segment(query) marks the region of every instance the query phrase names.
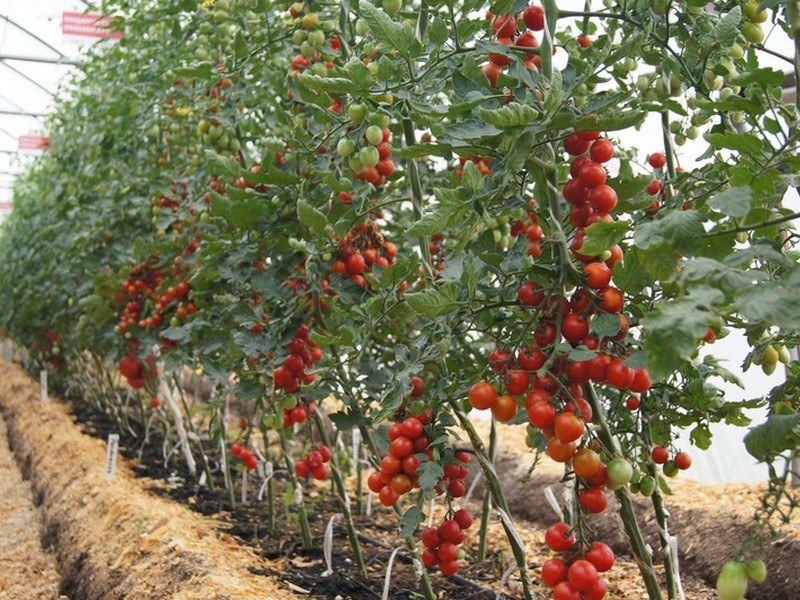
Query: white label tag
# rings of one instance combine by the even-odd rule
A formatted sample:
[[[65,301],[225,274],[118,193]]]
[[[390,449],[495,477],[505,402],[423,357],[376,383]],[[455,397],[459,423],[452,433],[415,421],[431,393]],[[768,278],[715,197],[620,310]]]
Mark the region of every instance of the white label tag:
[[[49,401],[48,390],[48,374],[46,370],[40,370],[40,396],[41,402],[45,403]]]
[[[108,443],[106,463],[106,470],[105,474],[107,479],[113,479],[116,471],[116,464],[120,438],[119,434],[109,434],[108,439]]]

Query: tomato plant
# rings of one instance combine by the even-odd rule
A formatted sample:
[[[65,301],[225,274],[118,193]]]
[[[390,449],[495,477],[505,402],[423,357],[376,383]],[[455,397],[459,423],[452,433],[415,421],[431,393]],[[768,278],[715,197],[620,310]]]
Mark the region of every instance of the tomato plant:
[[[747,451],[771,464],[799,450],[792,426],[798,418],[798,366],[767,396],[741,402],[726,401],[714,378],[737,380],[708,350],[737,328],[750,344],[742,365],[773,374],[800,340],[800,307],[794,297],[799,268],[791,253],[793,213],[783,201],[798,177],[798,106],[778,103],[783,72],[762,64],[766,23],[796,40],[798,15],[793,3],[716,2],[626,3],[611,1],[581,11],[555,3],[495,2],[489,7],[473,1],[337,5],[267,0],[109,2],[104,4],[125,34],[117,46],[93,48],[48,121],[53,146],[16,184],[14,209],[0,235],[0,328],[31,356],[30,368],[48,365],[100,406],[115,407],[117,372],[162,418],[193,473],[215,459],[225,466],[229,501],[234,504],[231,471],[264,466],[254,431],[277,436],[281,450],[267,460],[284,465],[290,485],[299,490],[308,477],[333,480],[359,569],[365,573],[344,483],[347,462],[320,450],[334,447],[327,427],[362,441],[373,468],[366,487],[400,513],[400,530],[415,553],[428,500],[439,497],[448,508],[435,534],[423,530],[421,561],[446,576],[458,571],[460,536],[472,523],[453,502],[466,496],[468,475],[479,468],[495,505],[508,512],[504,493],[468,411],[490,409],[495,422],[529,423],[527,445],[564,464],[580,506],[577,519],[590,519],[612,490],[650,598],[662,597],[630,500],[631,491],[651,498],[657,518],[665,522],[666,478],[691,465],[687,452],[672,453],[678,436],[703,449],[711,445],[711,423],[749,424],[743,409],[768,405],[770,417],[747,436]],[[547,568],[555,597],[603,597],[606,583],[583,564],[605,565],[583,526],[568,535],[561,523],[547,545],[564,556]],[[212,388],[207,420],[197,421],[169,392],[187,367]],[[661,139],[632,149],[627,131],[651,123],[661,123]],[[532,596],[527,562],[510,526],[509,537],[525,596]],[[247,419],[235,427],[225,421],[226,399],[234,397]],[[682,163],[680,147],[689,138],[702,146],[697,164]],[[210,438],[220,456],[208,457],[183,424]],[[668,551],[663,551],[668,596],[678,594]],[[313,544],[302,506],[297,517],[304,545]],[[330,415],[320,404],[331,395],[342,402]],[[435,597],[427,572],[419,585],[428,598]],[[459,431],[469,452],[451,442]]]

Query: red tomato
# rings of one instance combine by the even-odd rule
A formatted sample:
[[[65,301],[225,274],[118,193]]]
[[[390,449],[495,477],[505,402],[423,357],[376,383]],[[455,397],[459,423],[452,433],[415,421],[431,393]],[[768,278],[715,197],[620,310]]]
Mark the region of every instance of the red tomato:
[[[623,359],[615,359],[608,365],[607,372],[607,379],[608,383],[619,389],[624,389],[631,385],[635,376],[635,370],[623,364]]]
[[[618,288],[611,286],[607,286],[598,291],[600,300],[598,304],[598,308],[606,312],[618,312],[622,309],[624,300],[622,292]]]
[[[611,271],[604,263],[598,262],[593,262],[585,265],[584,270],[586,278],[586,285],[592,289],[599,290],[609,285],[611,278]]]
[[[579,315],[574,313],[571,313],[562,319],[562,335],[568,342],[578,344],[589,332],[589,323]]]
[[[523,21],[528,28],[534,31],[540,31],[544,29],[545,15],[543,7],[537,6],[528,6],[523,13]]]
[[[413,452],[413,443],[409,438],[402,436],[390,442],[390,453],[397,457],[402,458],[408,456]]]
[[[459,569],[459,565],[457,560],[450,561],[440,561],[439,568],[440,572],[443,576],[448,577],[456,574]]]
[[[602,487],[594,486],[580,493],[579,500],[582,506],[591,513],[596,514],[603,512],[607,508],[608,502],[604,491]]]
[[[581,596],[580,592],[573,587],[568,581],[563,581],[556,585],[553,591],[553,600],[580,600]]]
[[[563,559],[555,557],[547,560],[542,566],[541,574],[541,578],[547,587],[553,588],[559,583],[567,579],[567,567]]]
[[[578,134],[572,134],[564,139],[564,147],[568,154],[575,156],[584,154],[589,148],[591,144],[591,141],[582,139]]]
[[[401,429],[403,436],[413,440],[419,437],[423,432],[423,424],[415,417],[409,417],[401,423]]]
[[[614,145],[610,140],[604,139],[596,139],[591,145],[589,150],[591,158],[598,163],[603,163],[611,160],[614,154]]]
[[[463,508],[456,511],[452,518],[458,523],[459,527],[463,530],[469,529],[473,523],[473,517],[470,511]]]
[[[664,153],[658,152],[652,154],[648,157],[648,161],[651,167],[655,169],[660,169],[665,166],[667,161]]]
[[[573,458],[573,469],[576,475],[582,478],[587,479],[595,475],[600,470],[601,462],[599,455],[593,450],[589,448],[583,448],[578,450]]]
[[[426,548],[436,548],[444,541],[439,534],[437,529],[432,527],[424,529],[421,535],[421,540],[423,544]]]
[[[588,188],[595,188],[605,183],[607,178],[607,174],[605,169],[599,162],[589,161],[581,167],[578,176],[578,178],[582,184]]]
[[[518,294],[518,300],[522,305],[529,306],[537,306],[544,300],[545,296],[544,292],[541,291],[542,287],[541,285],[535,282],[526,282],[521,285]]]
[[[456,546],[453,542],[447,541],[443,541],[438,548],[438,555],[440,562],[447,562],[456,560],[458,551]]]
[[[591,193],[589,201],[592,207],[598,212],[607,213],[612,211],[616,206],[618,202],[618,197],[615,190],[606,184],[601,184],[591,190]]]
[[[571,564],[568,570],[568,581],[574,588],[580,591],[587,591],[592,588],[599,576],[597,570],[593,564],[587,560],[583,559],[578,559]]]
[[[512,369],[512,370],[507,371],[505,379],[505,386],[508,393],[516,395],[524,394],[527,390],[530,384],[528,371]]]
[[[561,442],[566,444],[578,440],[583,434],[585,430],[585,425],[582,419],[571,413],[562,413],[557,416],[554,422],[556,435]]]
[[[586,554],[586,559],[588,560],[594,565],[598,572],[605,572],[611,569],[615,560],[615,556],[612,549],[606,544],[602,542],[595,542],[591,548]]]
[[[575,544],[575,535],[570,532],[568,536],[570,526],[563,522],[558,522],[548,527],[545,533],[545,543],[548,547],[555,552],[564,552],[570,549]]]
[[[689,454],[685,452],[678,452],[673,459],[673,461],[676,467],[681,470],[685,470],[689,469],[692,463],[692,460]]]

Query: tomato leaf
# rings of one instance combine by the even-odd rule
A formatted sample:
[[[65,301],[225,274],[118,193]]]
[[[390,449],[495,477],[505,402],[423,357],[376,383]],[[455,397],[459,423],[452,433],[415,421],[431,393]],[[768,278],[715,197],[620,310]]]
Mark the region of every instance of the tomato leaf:
[[[752,190],[748,187],[732,187],[714,196],[708,201],[708,205],[715,210],[729,216],[738,217],[744,216],[750,211],[752,204]]]
[[[426,460],[420,464],[417,471],[419,478],[419,482],[420,486],[424,492],[429,493],[437,486],[444,475],[444,471],[441,465],[434,461]]]
[[[524,126],[532,123],[538,118],[538,112],[532,107],[514,102],[510,104],[494,109],[479,108],[478,113],[482,120],[492,125],[503,128]]]
[[[739,32],[742,13],[740,6],[734,6],[734,8],[719,20],[711,34],[721,47],[726,48],[730,47],[737,39]]]
[[[365,19],[369,25],[371,33],[381,44],[386,45],[396,50],[407,59],[414,58],[422,53],[422,46],[415,36],[411,27],[406,21],[398,22],[394,21],[389,15],[366,0],[361,0],[359,6]]]
[[[615,221],[611,222],[599,221],[586,228],[586,235],[579,252],[591,256],[595,256],[609,249],[623,239],[630,226],[628,222],[624,221]]]
[[[800,414],[782,415],[773,414],[763,423],[750,429],[744,438],[745,446],[749,454],[760,461],[768,461],[773,457],[800,444]]]
[[[328,222],[324,214],[320,211],[300,198],[297,203],[297,215],[300,222],[314,231],[320,232],[325,230]]]
[[[403,538],[407,538],[412,536],[418,528],[424,517],[421,506],[419,504],[408,509],[402,516],[400,522],[400,527],[399,536]]]
[[[445,315],[455,311],[458,307],[458,297],[460,286],[452,281],[439,288],[426,289],[420,292],[410,293],[406,294],[405,299],[413,311],[420,315],[428,317],[435,317]]]

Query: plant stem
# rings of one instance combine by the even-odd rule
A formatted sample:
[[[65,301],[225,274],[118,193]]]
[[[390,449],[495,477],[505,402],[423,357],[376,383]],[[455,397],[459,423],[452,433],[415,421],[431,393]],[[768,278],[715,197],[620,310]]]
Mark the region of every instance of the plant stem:
[[[468,417],[459,406],[457,401],[450,399],[450,406],[461,426],[467,433],[471,443],[475,450],[479,465],[486,481],[486,485],[490,492],[497,506],[510,517],[510,511],[498,476],[492,465],[491,461],[487,454],[486,449],[481,439]],[[525,549],[513,525],[510,520],[502,519],[502,523],[518,567],[523,588],[523,594],[526,600],[531,600],[539,598],[538,594],[533,590],[525,554]]]
[[[343,515],[348,534],[349,541],[354,554],[355,561],[360,576],[363,580],[367,580],[367,572],[357,534],[353,521],[349,501],[347,494],[338,464],[335,450],[331,462],[331,471],[333,479],[337,492],[337,496]],[[321,438],[326,446],[332,448],[330,438],[322,418],[321,410],[318,407],[314,412],[314,423]]]
[[[279,429],[280,442],[285,464],[288,472],[288,477],[295,491],[294,500],[298,510],[301,537],[303,548],[308,550],[313,548],[313,538],[311,533],[307,515],[304,504],[302,494],[297,491],[302,489],[295,472],[294,463],[289,452],[286,434],[283,428]]]
[[[479,541],[477,561],[481,563],[485,562],[487,554],[487,539],[489,516],[491,505],[491,498],[490,494],[484,494],[483,498],[481,514],[481,521],[479,533]],[[488,455],[493,464],[496,457],[497,443],[496,419],[492,419],[491,424]]]
[[[636,519],[635,513],[628,489],[626,486],[615,491],[616,498],[620,506],[619,511],[631,548],[635,561],[638,566],[647,590],[650,600],[662,600],[663,596],[657,576],[653,568],[652,557]],[[619,445],[612,432],[606,419],[604,410],[594,389],[591,384],[585,384],[586,396],[592,408],[595,420],[600,427],[598,434],[603,445],[612,453],[619,453]]]

